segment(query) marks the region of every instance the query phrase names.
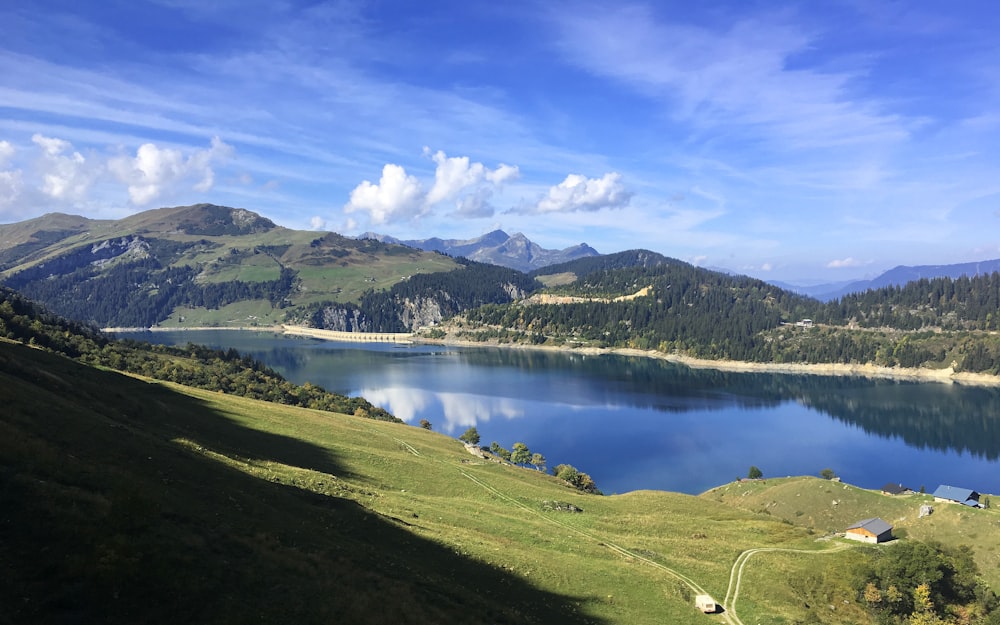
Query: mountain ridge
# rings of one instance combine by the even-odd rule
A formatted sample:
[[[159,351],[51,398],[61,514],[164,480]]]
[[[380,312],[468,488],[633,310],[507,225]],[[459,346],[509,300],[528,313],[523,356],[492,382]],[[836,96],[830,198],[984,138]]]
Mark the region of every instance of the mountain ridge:
[[[497,229],[478,237],[467,239],[442,239],[438,237],[406,240],[372,232],[365,232],[357,238],[375,239],[381,242],[401,244],[427,251],[431,251],[468,258],[475,261],[498,265],[527,272],[580,258],[601,255],[595,249],[584,243],[558,250],[542,248],[520,232],[510,235],[501,229]]]
[[[804,286],[782,281],[766,281],[771,284],[801,294],[825,301],[841,298],[846,295],[889,286],[903,286],[908,283],[922,279],[973,277],[1000,271],[1000,258],[962,263],[925,265],[898,265],[871,279],[841,281]]]

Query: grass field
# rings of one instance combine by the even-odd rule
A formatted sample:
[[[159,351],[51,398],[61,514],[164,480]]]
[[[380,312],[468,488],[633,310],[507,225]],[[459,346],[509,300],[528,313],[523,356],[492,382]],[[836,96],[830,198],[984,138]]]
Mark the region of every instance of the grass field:
[[[0,536],[0,569],[11,583],[0,585],[0,604],[15,607],[5,615],[9,622],[101,622],[600,623],[864,623],[866,617],[854,601],[849,572],[864,550],[838,539],[822,540],[824,523],[837,528],[842,520],[821,514],[833,496],[855,509],[842,515],[852,520],[875,500],[833,482],[807,479],[725,486],[701,497],[647,490],[605,497],[580,493],[550,475],[477,458],[451,437],[414,427],[264,403],[99,371],[22,345],[0,342]],[[932,519],[942,527],[954,517],[953,536],[991,536],[988,524],[943,510]],[[703,591],[728,604],[726,612],[706,617],[694,608],[694,596]],[[573,503],[583,512],[552,511],[552,502]],[[789,505],[782,490],[798,484],[800,495]],[[816,491],[815,509],[807,507],[800,493]],[[929,526],[913,524],[911,535]],[[814,527],[800,522],[808,514]]]
[[[951,545],[967,544],[973,548],[982,575],[992,588],[1000,589],[1000,514],[996,508],[974,509],[954,504],[934,503],[932,495],[915,493],[907,495],[889,496],[847,484],[813,477],[797,477],[727,484],[703,494],[703,498],[721,502],[746,510],[759,512],[822,533],[842,532],[850,525],[865,518],[880,517],[894,526],[896,535],[921,540],[932,540]],[[932,505],[933,514],[919,518],[920,506]]]

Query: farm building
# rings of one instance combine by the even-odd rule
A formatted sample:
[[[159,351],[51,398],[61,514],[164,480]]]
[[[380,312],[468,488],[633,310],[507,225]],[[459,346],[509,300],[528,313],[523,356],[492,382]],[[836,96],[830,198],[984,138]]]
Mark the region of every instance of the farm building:
[[[715,613],[717,610],[717,605],[713,598],[709,595],[696,595],[696,608],[707,614]]]
[[[885,542],[892,539],[892,526],[887,522],[879,518],[869,518],[858,522],[848,527],[845,533],[845,537],[853,540],[857,540],[862,542],[875,543]]]
[[[980,494],[973,490],[945,485],[941,485],[934,491],[933,496],[936,502],[947,502],[958,503],[972,507],[980,507],[979,500]]]
[[[883,486],[881,490],[882,494],[887,495],[899,495],[913,492],[912,490],[900,484],[888,483]]]

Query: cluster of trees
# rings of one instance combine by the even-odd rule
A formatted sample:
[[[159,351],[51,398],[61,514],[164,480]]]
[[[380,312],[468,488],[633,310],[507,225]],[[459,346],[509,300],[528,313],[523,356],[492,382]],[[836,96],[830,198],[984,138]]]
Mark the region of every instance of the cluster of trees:
[[[1000,612],[997,597],[981,579],[971,549],[967,546],[948,548],[938,543],[926,543],[908,540],[888,549],[873,551],[869,564],[861,567],[856,578],[856,588],[859,598],[876,617],[879,623],[919,625],[973,623],[1000,625]]]
[[[190,344],[182,348],[128,341],[112,340],[93,329],[50,313],[10,289],[0,286],[0,336],[53,351],[85,363],[200,388],[256,399],[396,422],[402,422],[382,408],[373,405],[365,399],[340,395],[311,384],[295,385],[259,362],[232,349],[223,351]]]
[[[540,471],[546,471],[546,458],[540,453],[531,451],[524,442],[515,442],[510,450],[503,447],[497,441],[493,441],[486,450],[498,457],[517,466],[530,466]],[[552,474],[566,481],[576,488],[589,493],[600,494],[595,482],[588,474],[579,471],[571,465],[565,464],[559,464],[553,468]],[[476,426],[471,426],[458,439],[469,445],[478,445],[481,439]]]
[[[525,466],[529,465],[533,467],[537,470],[544,471],[546,467],[546,461],[544,457],[541,453],[531,452],[527,445],[522,442],[515,442],[510,451],[500,445],[497,441],[493,441],[487,450],[494,455],[506,461],[518,466]]]

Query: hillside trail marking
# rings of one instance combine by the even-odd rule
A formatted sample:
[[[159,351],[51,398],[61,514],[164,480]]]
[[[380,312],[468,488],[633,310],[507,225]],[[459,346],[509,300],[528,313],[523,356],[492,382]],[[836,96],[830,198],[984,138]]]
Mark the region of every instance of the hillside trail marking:
[[[729,586],[722,605],[737,625],[743,625],[742,621],[737,614],[736,605],[745,566],[751,557],[757,554],[767,552],[777,552],[800,553],[819,555],[826,555],[845,550],[853,546],[845,543],[841,543],[831,548],[818,551],[814,550],[772,547],[748,549],[742,552],[735,560],[731,570]]]
[[[607,548],[625,558],[631,558],[649,565],[677,579],[697,594],[711,594],[691,578],[683,573],[605,539],[601,539],[600,536],[555,518],[545,515],[540,511],[527,505],[458,467],[458,472],[465,478],[504,501],[547,522]],[[756,548],[743,551],[736,559],[731,569],[729,585],[725,597],[721,605],[725,611],[719,615],[727,625],[745,625],[737,614],[736,607],[745,566],[752,556],[764,552],[786,552],[824,555],[844,550],[853,546],[841,543],[832,548],[820,551],[773,547]],[[404,440],[392,437],[393,441],[401,445],[414,456],[423,457],[420,451]],[[454,466],[443,460],[434,460],[449,467]],[[373,433],[385,435],[374,428],[369,428]]]
[[[407,442],[397,438],[393,438],[394,441],[400,444],[405,448],[412,454],[419,457],[423,455],[419,451]]]
[[[458,472],[464,477],[483,489],[504,501],[518,508],[547,522],[607,548],[625,558],[630,558],[647,564],[677,579],[697,594],[711,594],[694,580],[683,573],[605,539],[595,534],[555,518],[548,516],[499,490],[481,479],[459,468]],[[416,456],[423,456],[418,450],[408,443],[400,439],[393,438],[394,441],[402,445],[411,453]],[[724,622],[730,625],[744,625],[740,622],[733,620],[725,611],[722,615]],[[454,466],[443,460],[435,460],[449,467]]]

